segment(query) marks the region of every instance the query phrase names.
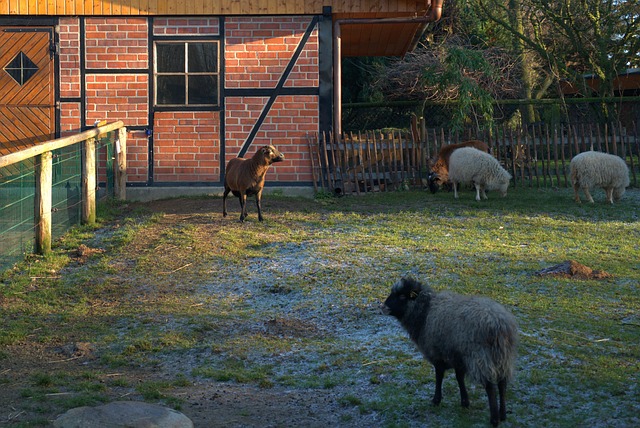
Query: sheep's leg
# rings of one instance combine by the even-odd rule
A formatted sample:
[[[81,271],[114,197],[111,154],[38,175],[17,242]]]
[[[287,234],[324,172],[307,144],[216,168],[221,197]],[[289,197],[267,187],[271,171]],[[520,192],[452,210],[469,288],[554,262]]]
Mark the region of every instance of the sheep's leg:
[[[590,203],[594,203],[594,201],[591,195],[588,187],[583,187],[583,190],[585,194],[587,199]]]
[[[223,209],[223,217],[226,217],[227,215],[227,207],[226,203],[228,194],[230,193],[231,189],[227,187],[226,186],[223,195],[223,203],[222,201]]]
[[[454,192],[454,198],[456,199],[458,198],[457,187],[457,182],[452,182],[452,184]]]
[[[435,363],[434,366],[436,375],[436,379],[435,392],[432,401],[433,405],[440,405],[442,398],[442,384],[446,367],[444,363],[440,362],[441,363]]]
[[[613,194],[613,188],[611,187],[609,187],[605,189],[607,201],[611,203],[612,204],[614,203]]]
[[[480,193],[481,189],[481,186],[478,184],[474,183],[474,185],[476,189],[476,201],[480,201],[481,199]]]
[[[499,412],[495,386],[492,382],[486,381],[485,388],[487,395],[489,403],[490,413],[490,422],[493,427],[498,426],[500,420],[499,417]]]
[[[469,399],[465,383],[465,374],[464,370],[460,368],[456,368],[455,371],[456,378],[459,387],[461,400],[461,406],[465,408],[469,408]]]
[[[575,202],[580,203],[581,203],[581,200],[579,194],[580,186],[578,183],[574,183],[573,185],[574,193],[574,198]]]
[[[263,220],[261,205],[261,195],[262,191],[260,191],[256,193],[256,203],[258,214],[258,219],[261,223]]]
[[[239,196],[239,198],[241,209],[240,222],[243,222],[246,217],[247,217],[246,204],[246,199],[247,197],[246,192],[242,192]]]
[[[505,421],[506,419],[507,414],[506,407],[506,396],[507,380],[503,379],[498,382],[498,386],[500,398],[500,407],[499,412],[501,421]]]

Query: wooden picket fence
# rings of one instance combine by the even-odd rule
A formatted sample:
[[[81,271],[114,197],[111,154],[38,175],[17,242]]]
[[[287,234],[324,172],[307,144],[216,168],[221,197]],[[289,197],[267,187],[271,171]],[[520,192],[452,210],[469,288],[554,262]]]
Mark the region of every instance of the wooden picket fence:
[[[533,187],[570,187],[569,164],[573,156],[584,151],[593,150],[615,154],[626,160],[631,172],[631,186],[638,187],[638,177],[640,173],[640,140],[634,123],[632,131],[618,124],[601,126],[591,124],[567,125],[552,127],[541,124],[524,129],[516,130],[500,127],[487,131],[465,132],[463,136],[449,134],[443,129],[427,129],[424,124],[414,119],[410,131],[364,131],[339,135],[320,133],[309,139],[309,145],[316,191],[323,190],[338,194],[362,194],[370,192],[391,191],[427,186],[430,161],[434,161],[440,148],[444,145],[473,139],[485,141],[489,145],[491,152],[513,176],[513,185]]]

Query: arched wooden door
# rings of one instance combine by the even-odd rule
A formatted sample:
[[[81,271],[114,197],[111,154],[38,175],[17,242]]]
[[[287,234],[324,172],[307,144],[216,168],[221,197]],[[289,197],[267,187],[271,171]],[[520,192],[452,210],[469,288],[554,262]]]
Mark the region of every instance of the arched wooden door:
[[[55,92],[54,88],[55,76],[54,57],[52,47],[53,28],[0,27],[0,156],[9,153],[32,146],[36,143],[54,138],[55,132]]]

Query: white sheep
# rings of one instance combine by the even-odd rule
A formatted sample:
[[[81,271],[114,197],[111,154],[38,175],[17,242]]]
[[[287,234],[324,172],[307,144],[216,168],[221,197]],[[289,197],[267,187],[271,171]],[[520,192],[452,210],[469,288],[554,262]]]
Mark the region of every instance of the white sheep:
[[[503,197],[506,196],[511,176],[505,169],[501,167],[497,159],[490,154],[471,147],[465,147],[455,150],[451,155],[449,161],[449,180],[453,183],[454,197],[458,198],[457,188],[459,184],[468,183],[472,183],[476,189],[476,200],[487,199],[485,190],[498,190]]]
[[[629,185],[629,168],[623,159],[618,156],[600,152],[592,151],[587,151],[574,156],[570,162],[571,180],[573,186],[576,202],[581,203],[578,190],[582,189],[589,202],[594,202],[589,190],[597,187],[604,188],[607,200],[612,204],[620,199]]]

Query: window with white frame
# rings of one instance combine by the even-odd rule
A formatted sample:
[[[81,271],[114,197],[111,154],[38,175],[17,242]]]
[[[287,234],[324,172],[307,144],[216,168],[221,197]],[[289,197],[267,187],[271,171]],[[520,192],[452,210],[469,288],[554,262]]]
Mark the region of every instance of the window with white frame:
[[[155,106],[217,106],[219,102],[219,58],[218,49],[219,45],[217,41],[205,42],[201,41],[155,42]]]

